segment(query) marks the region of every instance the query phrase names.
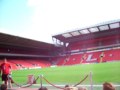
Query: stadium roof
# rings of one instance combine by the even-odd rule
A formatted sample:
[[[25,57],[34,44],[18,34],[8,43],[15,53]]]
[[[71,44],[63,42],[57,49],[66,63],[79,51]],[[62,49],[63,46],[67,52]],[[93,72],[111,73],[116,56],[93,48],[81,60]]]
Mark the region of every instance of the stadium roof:
[[[51,48],[52,46],[53,48],[53,44],[51,44],[47,43],[34,40],[20,37],[6,34],[4,33],[0,33],[0,46],[3,46],[1,45],[6,46],[14,46],[26,48],[31,48],[45,50],[50,50]]]
[[[98,38],[106,36],[115,35],[116,35],[120,34],[120,20],[116,21],[114,21],[100,24],[93,26],[80,29],[77,30],[64,33],[52,36],[52,38],[56,40],[57,43],[57,41],[61,42],[68,43],[80,40],[86,40]]]

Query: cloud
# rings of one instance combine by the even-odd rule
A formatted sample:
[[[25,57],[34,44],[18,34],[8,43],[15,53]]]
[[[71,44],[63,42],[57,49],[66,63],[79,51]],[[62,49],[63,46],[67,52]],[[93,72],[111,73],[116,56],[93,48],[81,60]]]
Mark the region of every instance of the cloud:
[[[14,35],[18,34],[17,33],[17,31],[15,32],[11,32],[11,30],[9,29],[4,28],[0,28],[0,33],[4,33]]]
[[[9,30],[9,28],[8,27],[4,28],[1,28],[0,31],[3,32],[16,35],[41,41],[48,42],[52,43],[52,36],[58,34],[76,30],[80,28],[90,26],[99,23],[107,21],[116,19],[120,19],[120,14],[119,10],[120,6],[119,4],[119,0],[28,0],[27,4],[26,5],[31,9],[32,13],[31,17],[28,19],[32,19],[28,21],[31,22],[24,25],[26,26],[21,26],[24,28],[20,29],[22,27],[18,25],[18,28],[15,28],[20,30]],[[24,13],[21,14],[24,16]],[[25,23],[24,21],[23,23]],[[26,19],[26,16],[25,17]]]
[[[39,37],[40,40],[43,40],[47,38],[45,37],[49,37],[48,40],[53,35],[57,33],[63,33],[68,31],[77,29],[83,27],[92,25],[106,21],[117,19],[119,19],[120,14],[118,10],[120,8],[119,4],[119,0],[28,0],[28,6],[33,8],[34,10],[34,14],[32,18],[32,26],[30,26],[29,31],[30,34],[31,32],[31,36],[32,38],[32,34],[39,35],[33,37]],[[40,38],[39,36],[40,34]],[[114,5],[116,6],[113,6]]]

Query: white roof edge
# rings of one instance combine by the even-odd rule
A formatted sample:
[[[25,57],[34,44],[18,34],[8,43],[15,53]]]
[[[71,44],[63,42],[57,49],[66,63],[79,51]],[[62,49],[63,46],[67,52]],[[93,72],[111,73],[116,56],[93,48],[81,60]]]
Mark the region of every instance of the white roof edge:
[[[83,28],[79,28],[75,30],[76,29],[72,30],[67,30],[66,32],[54,35],[51,36],[54,36],[59,35],[71,32],[82,30],[88,28],[98,27],[101,26],[114,23],[120,22],[120,19],[115,20],[105,21],[94,25],[82,27]]]

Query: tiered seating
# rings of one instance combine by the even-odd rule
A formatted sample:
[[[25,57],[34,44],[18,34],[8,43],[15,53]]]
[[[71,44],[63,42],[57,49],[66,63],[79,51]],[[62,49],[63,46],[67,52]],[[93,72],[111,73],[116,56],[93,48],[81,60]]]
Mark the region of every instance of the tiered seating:
[[[68,65],[79,64],[80,62],[80,60],[81,54],[78,55],[78,54],[74,55],[70,55],[67,60],[65,64],[63,65]]]
[[[25,60],[21,59],[23,60],[17,59],[19,60],[16,59],[14,60],[8,60],[11,64],[14,70],[15,69],[25,69],[38,68],[42,68],[51,66],[50,62],[42,60],[35,60],[29,59],[31,60],[27,59]]]
[[[12,66],[12,70],[18,70],[19,68],[19,67],[15,65],[17,64],[12,63],[9,64]]]
[[[17,65],[15,66],[18,66],[20,68],[32,68],[33,67],[32,64],[26,62],[28,61],[24,60],[10,60],[8,61]]]
[[[116,61],[120,60],[120,55],[119,57],[120,53],[120,49],[115,49],[111,50],[105,51],[105,55],[104,60],[107,61],[111,61],[116,60],[114,61],[118,60]]]
[[[51,63],[45,60],[28,60],[30,63],[35,64],[41,67],[42,68],[46,67],[50,67],[51,65]]]
[[[67,56],[63,57],[59,57],[59,60],[57,64],[59,66],[61,66],[65,64],[67,59]]]
[[[119,57],[120,53],[120,49],[111,49],[111,50],[97,51],[93,52],[89,52],[89,51],[85,53],[81,54],[77,54],[71,55],[70,56],[65,58],[65,57],[61,59],[59,63],[57,64],[60,65],[72,65],[76,64],[89,63],[98,63],[112,61],[120,61],[120,55]]]

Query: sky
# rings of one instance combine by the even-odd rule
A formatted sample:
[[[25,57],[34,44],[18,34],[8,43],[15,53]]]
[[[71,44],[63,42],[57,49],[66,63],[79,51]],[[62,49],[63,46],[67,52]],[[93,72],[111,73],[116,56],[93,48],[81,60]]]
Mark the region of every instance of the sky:
[[[117,20],[120,19],[120,13],[119,11],[120,7],[119,2],[120,4],[120,0],[0,0],[0,32],[9,34],[22,37],[40,41],[49,43],[53,43],[52,38],[52,36],[70,31],[78,30],[79,29],[84,27],[91,26],[104,22],[113,20]]]

